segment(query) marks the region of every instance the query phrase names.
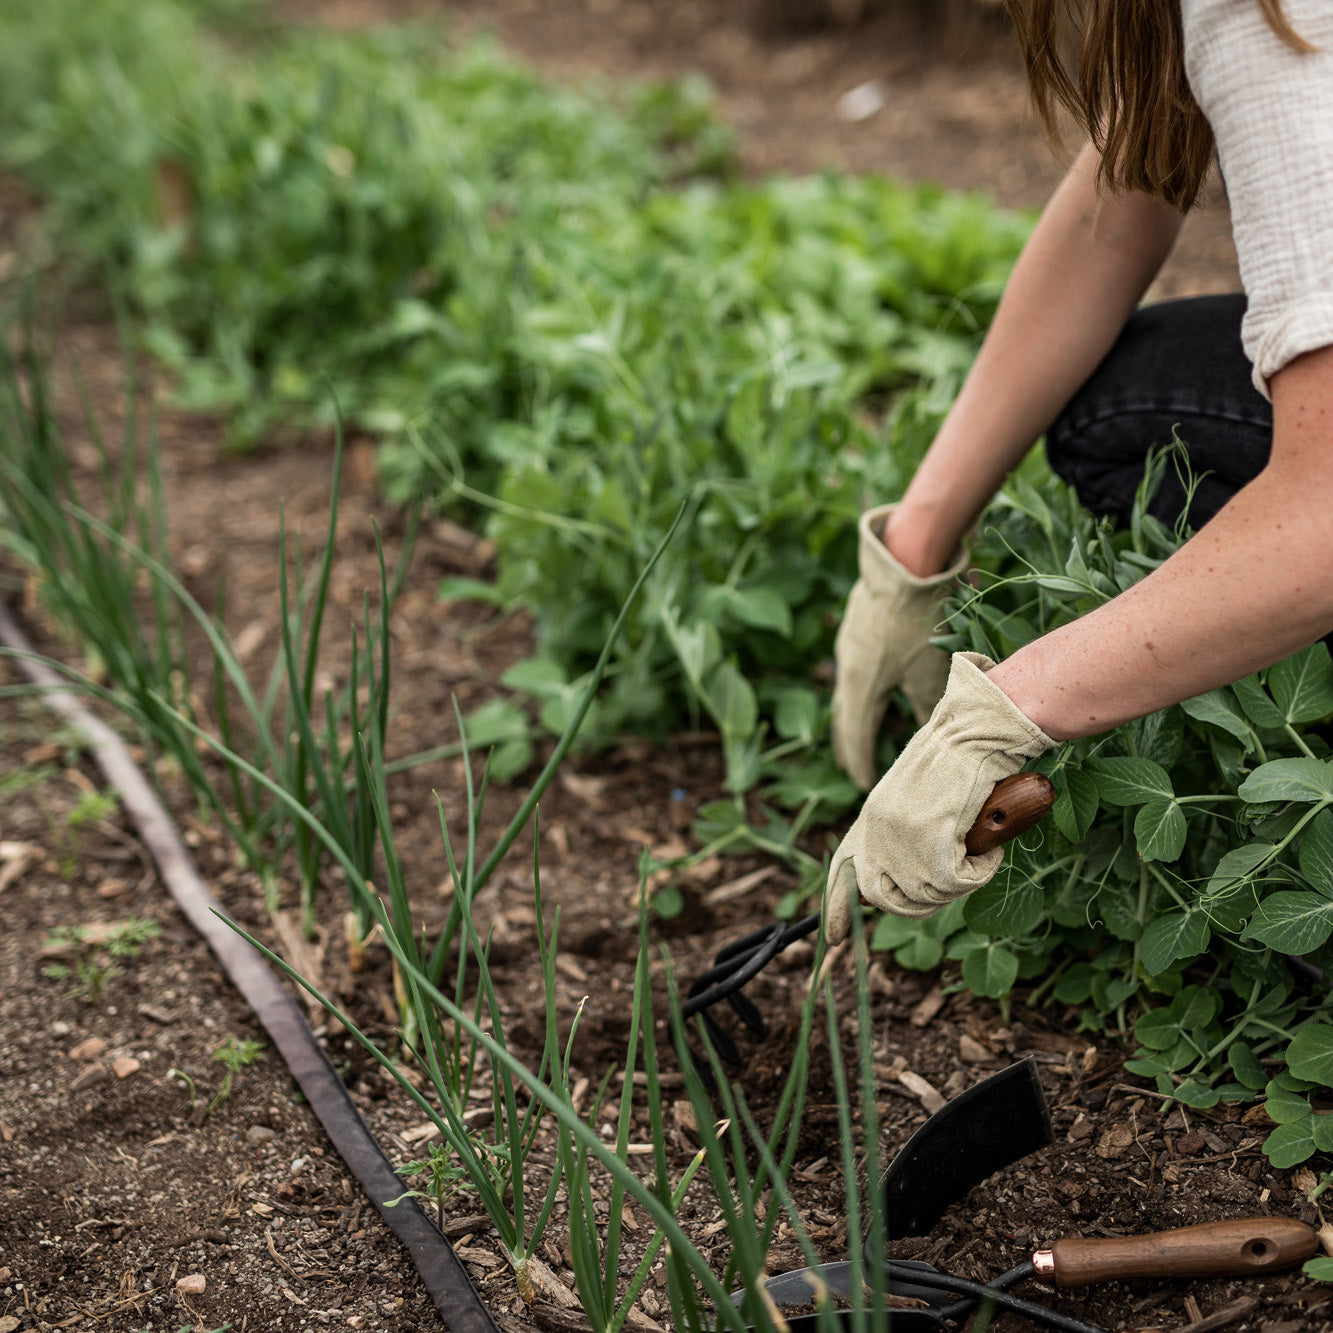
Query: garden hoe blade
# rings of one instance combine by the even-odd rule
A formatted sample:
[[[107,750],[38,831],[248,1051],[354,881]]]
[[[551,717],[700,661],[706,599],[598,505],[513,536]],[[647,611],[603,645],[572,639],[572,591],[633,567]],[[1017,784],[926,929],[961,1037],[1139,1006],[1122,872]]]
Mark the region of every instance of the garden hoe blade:
[[[948,1208],[988,1177],[1054,1141],[1051,1119],[1034,1061],[1024,1060],[992,1075],[952,1099],[923,1124],[893,1158],[881,1182],[887,1240],[926,1234]],[[893,1327],[911,1331],[946,1328],[960,1310],[957,1293],[937,1285],[950,1279],[924,1264],[901,1260],[888,1263],[888,1290],[891,1297],[927,1302],[925,1308],[894,1312]],[[825,1293],[850,1299],[858,1279],[850,1263],[831,1263],[772,1277],[764,1285],[769,1296],[778,1307],[807,1305]],[[998,1291],[1024,1274],[1016,1270],[995,1284]]]
[[[1027,1059],[1005,1068],[956,1096],[920,1126],[892,1160],[881,1182],[886,1236],[889,1240],[928,1234],[949,1206],[991,1175],[1053,1142],[1053,1131],[1049,1110],[1033,1060]]]

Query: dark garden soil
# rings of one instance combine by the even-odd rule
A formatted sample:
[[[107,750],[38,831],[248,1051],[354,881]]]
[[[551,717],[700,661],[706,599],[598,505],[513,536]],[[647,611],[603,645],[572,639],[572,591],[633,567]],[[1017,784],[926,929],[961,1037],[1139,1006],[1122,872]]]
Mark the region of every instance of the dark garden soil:
[[[274,1051],[266,1046],[205,1116],[224,1079],[218,1049],[264,1035],[170,901],[140,841],[119,811],[96,800],[106,786],[77,743],[34,702],[9,701],[0,717],[0,1330],[431,1329],[441,1326],[408,1261],[333,1152]],[[1020,74],[1002,29],[987,19],[938,24],[927,40],[893,8],[853,29],[782,24],[709,0],[464,1],[459,22],[491,25],[517,50],[562,73],[707,72],[741,135],[745,163],[756,170],[851,166],[988,189],[1009,204],[1038,205],[1059,172],[1024,108]],[[1261,1111],[1188,1112],[1164,1104],[1121,1070],[1122,1048],[1077,1032],[1076,1013],[1014,1005],[1010,1013],[953,989],[953,975],[904,974],[872,967],[875,1039],[886,1147],[896,1147],[939,1101],[1019,1057],[1034,1056],[1053,1110],[1056,1142],[959,1202],[931,1234],[897,1249],[968,1277],[990,1277],[1060,1234],[1111,1236],[1256,1213],[1323,1221],[1306,1197],[1315,1175],[1273,1171],[1258,1149],[1267,1123]],[[575,1068],[594,1085],[624,1054],[635,953],[637,863],[642,848],[683,855],[695,809],[719,795],[719,758],[708,736],[655,747],[631,740],[611,753],[573,760],[543,802],[541,859],[544,896],[562,912],[558,1004],[563,1025],[586,996]],[[229,628],[256,667],[272,660],[277,634],[276,539],[279,504],[309,556],[320,549],[329,498],[330,441],[305,437],[238,458],[224,454],[219,423],[163,410],[161,431],[176,568],[206,604],[225,578]],[[434,588],[445,573],[485,574],[486,546],[440,522],[424,529],[392,624],[396,698],[391,754],[452,741],[452,696],[467,709],[493,695],[500,672],[530,644],[525,623],[473,606],[439,604]],[[336,885],[321,897],[316,940],[302,943],[294,885],[275,920],[222,834],[198,819],[181,792],[173,808],[206,878],[232,914],[291,954],[376,1037],[391,1044],[395,1008],[387,955],[373,947],[366,972],[349,972]],[[1300,1330],[1333,1326],[1324,1291],[1297,1274],[1257,1280],[1123,1283],[1051,1300],[1107,1329]],[[685,979],[705,969],[720,944],[766,919],[792,880],[785,870],[754,859],[703,863],[684,878],[685,912],[654,927]],[[110,439],[123,411],[120,351],[112,320],[85,294],[61,318],[57,408],[78,469],[92,474],[79,380]],[[528,847],[520,846],[484,897],[509,1040],[534,1059],[542,1039]],[[847,1231],[826,1037],[814,1037],[812,1094],[791,1186],[818,1248],[830,1260],[846,1255]],[[451,890],[432,792],[461,820],[462,764],[444,761],[395,779],[391,795],[410,886],[426,926],[442,917]],[[378,517],[393,555],[403,522],[375,496],[372,440],[352,441],[328,636],[336,675],[338,634],[378,585],[369,516]],[[494,1318],[504,1328],[577,1328],[547,1288],[529,1309],[475,1200],[458,1195],[445,1225]],[[742,1087],[761,1122],[782,1085],[811,954],[796,947],[754,987],[773,1031],[748,1047]],[[315,1014],[326,1048],[379,1139],[397,1163],[425,1155],[426,1125],[352,1041]],[[1235,287],[1224,209],[1217,203],[1194,219],[1158,294]],[[161,933],[80,986],[46,973],[77,961],[61,931],[151,919]],[[346,23],[409,12],[408,3],[290,0],[292,15]],[[32,203],[8,182],[0,192],[0,264],[32,229]],[[884,109],[863,123],[838,120],[838,97],[870,79],[883,81]],[[8,566],[2,590],[44,648],[55,650],[32,594]],[[680,1214],[722,1268],[727,1257],[699,1188]],[[640,1329],[670,1326],[664,1292],[650,1281],[634,1321]],[[523,785],[491,793],[485,826],[493,837],[522,797]],[[573,1285],[558,1223],[541,1251],[558,1284]],[[850,1051],[850,959],[832,965]],[[695,1148],[683,1113],[670,1133],[678,1173]],[[792,1233],[779,1228],[774,1270],[802,1264]],[[647,1218],[627,1213],[630,1238],[646,1239]],[[666,1097],[684,1098],[680,1074],[667,1069]]]

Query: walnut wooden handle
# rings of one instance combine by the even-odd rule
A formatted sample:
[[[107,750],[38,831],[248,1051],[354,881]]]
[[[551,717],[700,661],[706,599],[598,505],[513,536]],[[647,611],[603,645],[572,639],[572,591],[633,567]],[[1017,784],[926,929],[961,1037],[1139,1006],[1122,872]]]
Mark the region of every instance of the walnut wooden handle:
[[[1032,828],[1051,810],[1055,799],[1054,787],[1050,779],[1038,773],[1020,772],[998,782],[966,836],[965,845],[968,855],[975,856],[991,851]]]
[[[1117,1238],[1064,1238],[1032,1256],[1036,1275],[1061,1287],[1073,1287],[1099,1281],[1135,1277],[1199,1277],[1273,1272],[1297,1265],[1315,1254],[1319,1246],[1318,1235],[1311,1227],[1291,1218],[1251,1218],[1207,1223],[1169,1231]]]

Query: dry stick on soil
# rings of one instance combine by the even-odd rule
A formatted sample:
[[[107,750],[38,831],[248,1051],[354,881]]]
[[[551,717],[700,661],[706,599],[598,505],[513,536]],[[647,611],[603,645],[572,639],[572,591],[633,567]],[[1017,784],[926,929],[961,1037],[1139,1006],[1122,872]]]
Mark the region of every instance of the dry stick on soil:
[[[1248,1314],[1258,1304],[1257,1299],[1251,1296],[1244,1296],[1210,1315],[1186,1325],[1179,1326],[1173,1333],[1214,1333]]]

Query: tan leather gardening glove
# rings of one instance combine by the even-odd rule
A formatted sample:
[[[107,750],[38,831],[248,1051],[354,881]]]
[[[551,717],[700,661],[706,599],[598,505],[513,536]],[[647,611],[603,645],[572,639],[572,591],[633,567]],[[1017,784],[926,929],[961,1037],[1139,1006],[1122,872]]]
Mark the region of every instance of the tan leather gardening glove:
[[[824,897],[824,931],[832,944],[848,935],[852,914],[862,899],[883,911],[906,917],[927,917],[952,900],[987,884],[1001,864],[1002,848],[973,858],[967,854],[964,840],[995,785],[1056,744],[984,674],[996,664],[979,653],[955,653],[952,658],[946,691],[927,724],[908,743],[895,763],[869,794],[860,815],[833,856]]]
[[[915,712],[918,724],[924,724],[943,691],[949,663],[945,653],[928,642],[942,618],[942,605],[951,584],[967,565],[966,553],[944,573],[924,580],[910,573],[889,553],[880,536],[893,505],[868,510],[859,523],[859,579],[852,589],[835,643],[836,679],[831,707],[835,762],[862,788],[871,789],[879,775],[875,761],[876,740],[893,689],[900,687]]]

